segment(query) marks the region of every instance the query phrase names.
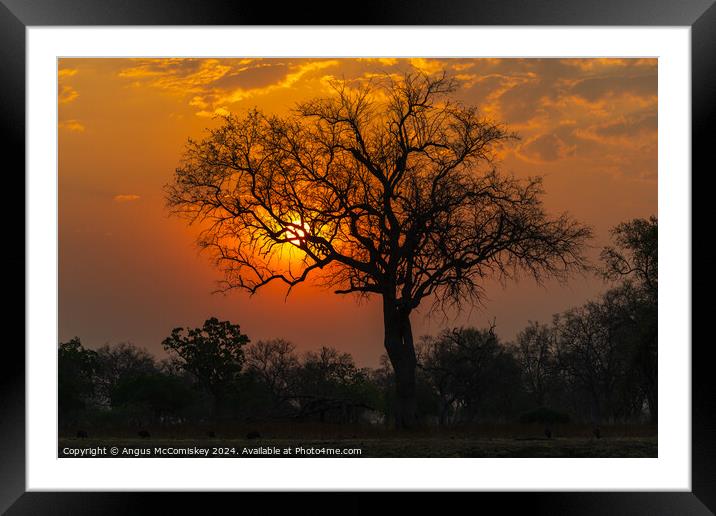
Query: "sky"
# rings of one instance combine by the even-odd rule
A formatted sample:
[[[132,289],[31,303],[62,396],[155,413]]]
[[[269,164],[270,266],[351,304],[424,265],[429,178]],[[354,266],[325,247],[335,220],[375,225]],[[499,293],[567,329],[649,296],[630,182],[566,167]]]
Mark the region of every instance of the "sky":
[[[623,221],[657,214],[657,59],[277,59],[194,59],[172,58],[136,59],[70,59],[58,61],[59,340],[63,342],[77,335],[88,348],[128,341],[162,357],[161,341],[176,327],[197,327],[212,315],[239,325],[252,341],[282,337],[293,342],[301,352],[329,346],[351,353],[360,366],[376,366],[383,351],[382,318],[379,299],[361,300],[337,295],[310,284],[299,285],[287,298],[284,285],[271,285],[253,296],[240,292],[213,294],[222,275],[196,247],[197,229],[167,212],[163,187],[171,181],[188,138],[201,138],[205,129],[218,125],[217,115],[258,108],[268,113],[287,114],[298,101],[330,95],[329,81],[401,73],[417,68],[430,74],[445,71],[460,83],[455,95],[461,102],[478,106],[484,116],[503,123],[521,137],[500,153],[499,170],[518,177],[543,176],[546,208],[551,215],[565,212],[594,229],[588,254],[596,264],[601,247],[609,243],[609,229]],[[511,340],[530,321],[550,322],[552,315],[583,303],[610,287],[594,275],[574,276],[565,285],[550,281],[540,286],[527,278],[504,285],[488,282],[484,307],[465,307],[461,313],[433,314],[422,308],[412,318],[415,336],[434,334],[446,327],[495,324],[502,340]]]

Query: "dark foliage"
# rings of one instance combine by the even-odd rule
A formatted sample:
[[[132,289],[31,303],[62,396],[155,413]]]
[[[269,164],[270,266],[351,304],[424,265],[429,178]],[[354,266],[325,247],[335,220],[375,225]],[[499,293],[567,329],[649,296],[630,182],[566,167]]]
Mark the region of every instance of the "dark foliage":
[[[542,426],[545,437],[559,436],[560,424],[587,424],[595,438],[602,438],[601,424],[656,422],[657,299],[656,218],[620,224],[614,231],[616,246],[604,250],[604,277],[622,280],[599,297],[555,316],[552,324],[529,323],[512,343],[502,343],[494,328],[452,328],[422,339],[417,347],[416,418],[423,425],[457,426],[466,424],[507,423]],[[189,425],[204,425],[200,435],[215,438],[218,421],[244,422],[249,428],[247,439],[259,438],[261,422],[312,422],[329,426],[339,424],[389,425],[395,422],[396,397],[394,368],[386,355],[376,369],[358,368],[349,354],[327,347],[299,356],[292,343],[280,339],[251,343],[236,324],[211,318],[198,329],[175,329],[163,343],[172,358],[159,362],[146,351],[125,343],[89,350],[76,338],[59,345],[59,412],[61,432],[82,439],[99,429],[120,429],[147,439],[155,428],[169,429]]]
[[[444,73],[432,76],[417,71],[395,79],[332,83],[333,96],[305,101],[284,117],[252,111],[242,116],[229,115],[201,141],[190,140],[166,194],[171,211],[201,225],[200,247],[212,254],[225,276],[222,289],[243,289],[252,293],[272,282],[284,283],[290,289],[311,278],[339,293],[379,297],[383,305],[384,346],[394,371],[396,425],[408,428],[414,425],[417,407],[417,364],[411,324],[411,312],[427,301],[439,307],[482,301],[485,278],[508,280],[525,273],[539,280],[549,277],[567,278],[571,272],[585,270],[583,248],[592,231],[565,214],[550,216],[544,208],[541,178],[520,179],[497,172],[495,155],[499,146],[516,137],[502,125],[488,119],[474,106],[463,105],[453,97],[458,84]]]

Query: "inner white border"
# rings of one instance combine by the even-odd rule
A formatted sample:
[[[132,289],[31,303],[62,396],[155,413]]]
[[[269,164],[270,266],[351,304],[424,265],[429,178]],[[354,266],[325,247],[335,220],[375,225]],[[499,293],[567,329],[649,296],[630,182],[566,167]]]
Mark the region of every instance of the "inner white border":
[[[434,28],[259,28],[222,27],[122,28],[27,28],[27,348],[27,490],[259,490],[346,489],[397,490],[690,490],[691,421],[690,218],[691,132],[690,27],[653,28],[530,28],[464,27]],[[491,57],[659,57],[659,245],[660,267],[659,346],[659,459],[103,459],[58,459],[56,427],[57,265],[57,204],[56,135],[57,85],[56,58],[63,57],[229,56],[254,57],[278,56]]]

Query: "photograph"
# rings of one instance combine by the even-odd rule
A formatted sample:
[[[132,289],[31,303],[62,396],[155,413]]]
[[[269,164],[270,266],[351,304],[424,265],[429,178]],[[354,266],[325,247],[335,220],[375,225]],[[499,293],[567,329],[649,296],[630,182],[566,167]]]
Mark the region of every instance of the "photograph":
[[[57,57],[57,304],[57,456],[63,458],[658,458],[658,113],[659,59],[655,57],[598,58],[476,57],[156,57]]]

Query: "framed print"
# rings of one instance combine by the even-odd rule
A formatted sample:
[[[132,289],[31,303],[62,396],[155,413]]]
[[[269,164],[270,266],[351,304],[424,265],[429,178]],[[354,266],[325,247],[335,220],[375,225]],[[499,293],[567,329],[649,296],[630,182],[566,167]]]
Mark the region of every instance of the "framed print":
[[[9,346],[3,362],[3,507],[16,514],[92,506],[94,513],[143,502],[127,494],[98,493],[80,499],[67,491],[474,491],[531,491],[513,500],[490,494],[497,505],[525,503],[542,512],[608,510],[630,513],[709,513],[713,508],[713,385],[704,348],[692,335],[692,170],[705,167],[706,132],[713,119],[715,8],[707,2],[652,6],[568,3],[517,10],[507,2],[473,7],[467,2],[412,11],[396,3],[361,11],[349,26],[332,20],[223,5],[60,2],[61,10],[42,2],[3,3],[4,145],[24,163],[25,350]]]

